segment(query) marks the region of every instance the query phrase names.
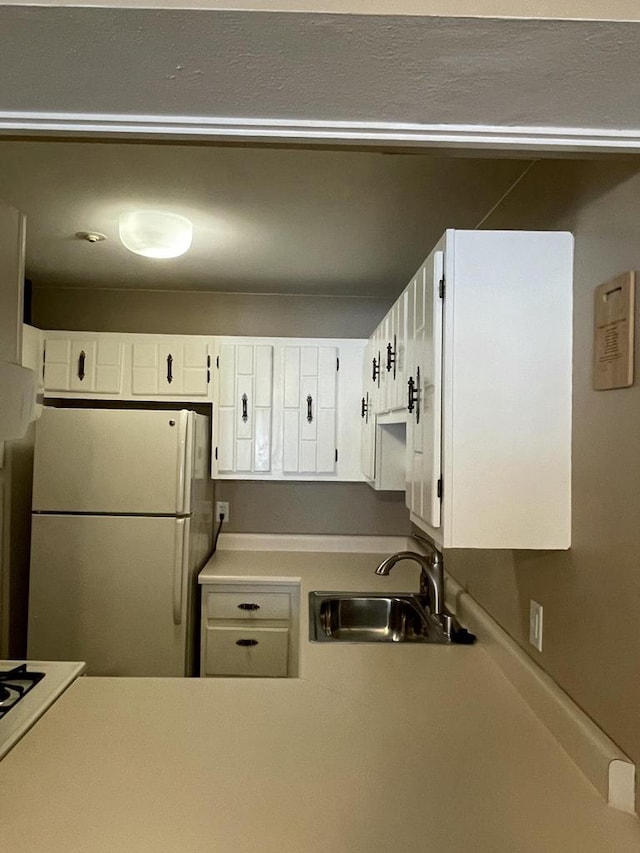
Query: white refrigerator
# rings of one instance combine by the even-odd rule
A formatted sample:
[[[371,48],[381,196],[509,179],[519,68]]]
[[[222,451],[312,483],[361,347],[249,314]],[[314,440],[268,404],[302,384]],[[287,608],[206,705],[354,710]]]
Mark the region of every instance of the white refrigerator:
[[[182,676],[195,674],[197,573],[211,554],[213,520],[212,485],[209,475],[209,418],[187,411],[46,408],[36,427],[33,492],[28,635],[28,657],[43,660],[86,660],[88,675],[127,676]]]

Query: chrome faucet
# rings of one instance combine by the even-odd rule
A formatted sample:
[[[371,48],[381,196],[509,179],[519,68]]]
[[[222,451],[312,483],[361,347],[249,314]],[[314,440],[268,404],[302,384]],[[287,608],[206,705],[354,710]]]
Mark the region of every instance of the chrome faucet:
[[[421,566],[420,581],[420,594],[427,598],[432,615],[441,619],[444,614],[444,581],[443,556],[433,543],[422,537],[414,534],[413,538],[422,544],[427,546],[432,552],[429,557],[412,551],[404,551],[394,554],[382,561],[374,572],[379,575],[386,576],[397,563],[403,560],[411,560],[416,562]]]

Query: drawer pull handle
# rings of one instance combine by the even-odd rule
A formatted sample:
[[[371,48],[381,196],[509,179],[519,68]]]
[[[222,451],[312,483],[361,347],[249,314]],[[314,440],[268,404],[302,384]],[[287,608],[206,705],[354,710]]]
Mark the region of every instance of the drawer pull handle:
[[[250,647],[258,645],[258,641],[254,639],[240,639],[236,641],[236,645],[246,647]]]
[[[173,357],[170,353],[166,358],[167,368],[167,381],[170,385],[173,380]]]
[[[306,399],[307,405],[307,420],[310,424],[313,420],[313,399],[311,395],[308,395]]]
[[[238,605],[238,609],[249,611],[254,611],[260,609],[260,605],[256,603],[241,603]]]
[[[78,369],[77,374],[80,381],[83,381],[85,377],[85,366],[86,354],[84,350],[80,352],[78,359]]]
[[[248,398],[246,394],[243,394],[241,399],[242,405],[242,420],[245,424],[248,419]]]

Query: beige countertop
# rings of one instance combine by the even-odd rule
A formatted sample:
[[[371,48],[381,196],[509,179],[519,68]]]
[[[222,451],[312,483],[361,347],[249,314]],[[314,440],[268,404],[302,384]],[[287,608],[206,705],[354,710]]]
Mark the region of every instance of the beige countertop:
[[[311,644],[307,640],[306,595],[310,589],[417,589],[418,571],[410,564],[398,566],[387,579],[373,576],[377,555],[271,554],[220,551],[201,579],[229,576],[277,576],[302,578],[301,677],[297,679],[79,679],[0,764],[0,833],[4,849],[27,853],[202,853],[393,853],[409,849],[445,853],[608,853],[640,850],[639,820],[608,807],[499,670],[481,644],[471,647]]]

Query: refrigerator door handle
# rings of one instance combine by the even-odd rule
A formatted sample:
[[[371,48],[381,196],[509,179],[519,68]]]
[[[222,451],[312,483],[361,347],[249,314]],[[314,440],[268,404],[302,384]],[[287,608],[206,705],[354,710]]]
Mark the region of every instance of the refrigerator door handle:
[[[176,488],[176,513],[179,515],[189,512],[186,490],[190,485],[189,481],[190,479],[189,452],[192,446],[191,436],[192,428],[192,418],[189,417],[192,413],[186,410],[179,411],[178,424],[178,442],[177,465]]]
[[[187,539],[186,534],[186,520],[180,519],[176,521],[175,536],[174,561],[173,594],[173,622],[175,626],[181,625],[182,621],[183,584],[185,553],[185,548]]]

